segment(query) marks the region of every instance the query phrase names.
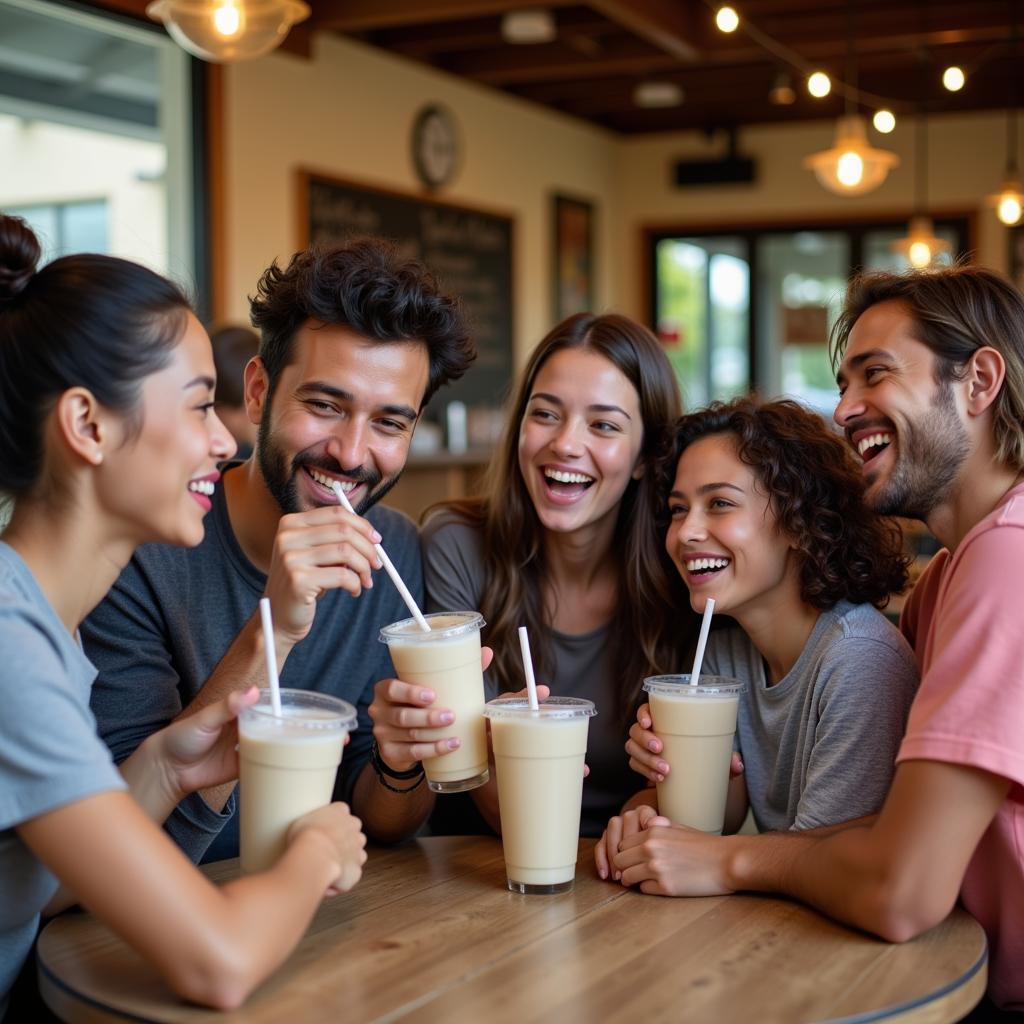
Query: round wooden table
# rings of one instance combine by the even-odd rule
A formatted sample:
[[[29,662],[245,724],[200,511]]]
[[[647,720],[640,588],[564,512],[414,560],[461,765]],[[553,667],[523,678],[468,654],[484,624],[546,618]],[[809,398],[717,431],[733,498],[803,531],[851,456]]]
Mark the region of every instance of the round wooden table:
[[[138,956],[89,914],[71,913],[48,924],[38,942],[40,987],[46,1002],[59,1017],[74,1024],[120,1021],[201,1022],[245,1021],[266,1024],[396,1020],[525,1024],[530,1021],[714,1022],[759,1021],[784,1022],[897,1020],[907,1022],[955,1022],[983,996],[987,975],[986,941],[981,927],[962,910],[911,942],[897,946],[845,928],[792,901],[742,895],[688,900],[647,896],[598,879],[592,863],[593,840],[582,840],[574,892],[558,896],[520,896],[507,891],[500,842],[490,837],[426,838],[397,849],[372,849],[363,880],[353,892],[324,903],[295,954],[238,1012],[223,1014],[182,1003]],[[234,876],[237,860],[206,869],[218,881]]]

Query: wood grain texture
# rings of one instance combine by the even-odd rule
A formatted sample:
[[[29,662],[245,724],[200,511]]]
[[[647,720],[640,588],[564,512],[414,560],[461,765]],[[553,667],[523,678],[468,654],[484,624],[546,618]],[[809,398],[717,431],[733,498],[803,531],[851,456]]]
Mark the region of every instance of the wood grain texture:
[[[425,839],[398,849],[372,849],[363,881],[353,892],[324,904],[295,954],[239,1011],[226,1015],[181,1003],[142,960],[88,914],[69,914],[49,924],[39,941],[40,983],[45,999],[57,1015],[74,1024],[132,1020],[168,1022],[311,1022],[398,1020],[525,1024],[532,1021],[709,1021],[819,1021],[851,1017],[931,1024],[958,1019],[981,997],[986,983],[985,937],[979,925],[961,910],[911,943],[892,945],[842,927],[797,904],[753,895],[677,900],[648,896],[597,879],[592,864],[592,840],[582,840],[575,891],[558,897],[526,897],[507,892],[500,843],[484,836]],[[225,862],[207,870],[217,882],[233,876],[238,862]]]

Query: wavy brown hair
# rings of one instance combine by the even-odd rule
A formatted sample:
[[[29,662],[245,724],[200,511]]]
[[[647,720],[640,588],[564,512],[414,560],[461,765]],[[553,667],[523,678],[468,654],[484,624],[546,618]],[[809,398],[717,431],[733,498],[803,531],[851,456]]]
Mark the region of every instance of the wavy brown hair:
[[[884,607],[891,595],[906,588],[909,558],[904,554],[901,530],[895,521],[876,516],[863,501],[864,481],[850,449],[813,411],[791,400],[762,402],[755,398],[741,398],[728,403],[714,403],[707,408],[682,417],[676,426],[674,455],[662,464],[662,496],[669,494],[681,454],[694,442],[711,435],[733,435],[740,460],[751,468],[769,496],[780,530],[796,544],[800,559],[800,591],[803,602],[820,609],[829,609],[842,599]],[[667,528],[669,511],[663,498],[661,522]]]
[[[538,371],[556,352],[578,348],[601,355],[617,367],[637,390],[644,432],[639,458],[647,471],[628,485],[621,502],[609,558],[620,568],[619,599],[609,628],[609,654],[616,676],[623,681],[617,713],[625,721],[631,719],[646,675],[677,671],[692,650],[695,621],[682,583],[667,556],[656,522],[660,496],[655,468],[667,449],[681,405],[676,378],[658,340],[645,328],[624,315],[580,313],[558,324],[535,348],[510,400],[505,430],[486,477],[483,497],[445,503],[428,510],[448,509],[482,532],[486,585],[480,609],[488,624],[483,636],[495,654],[490,670],[502,690],[520,690],[522,673],[516,630],[524,624],[530,632],[538,676],[551,672],[552,664],[542,582],[545,575],[543,531],[519,468],[518,443],[520,428]]]

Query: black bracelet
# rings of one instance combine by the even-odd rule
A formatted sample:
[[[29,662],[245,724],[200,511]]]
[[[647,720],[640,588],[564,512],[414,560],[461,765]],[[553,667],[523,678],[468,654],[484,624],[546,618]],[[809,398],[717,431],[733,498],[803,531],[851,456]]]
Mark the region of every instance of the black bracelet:
[[[396,787],[390,784],[382,773],[378,772],[377,775],[378,783],[389,791],[398,794],[408,794],[418,789],[425,779],[425,773],[420,774],[418,780],[411,786],[404,788]]]
[[[422,762],[417,762],[410,770],[398,771],[389,766],[381,757],[376,739],[374,739],[371,748],[371,762],[375,772],[380,777],[386,776],[392,779],[403,781],[421,777],[424,773]],[[406,790],[396,790],[401,793]]]

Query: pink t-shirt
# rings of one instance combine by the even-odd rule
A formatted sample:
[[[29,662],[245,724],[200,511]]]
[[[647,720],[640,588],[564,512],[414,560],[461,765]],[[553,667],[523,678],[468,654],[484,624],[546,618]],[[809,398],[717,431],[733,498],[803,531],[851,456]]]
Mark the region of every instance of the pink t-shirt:
[[[904,610],[900,626],[918,657],[922,679],[897,760],[927,760],[971,766],[1012,781],[1010,792],[971,857],[961,888],[962,903],[984,926],[990,946],[989,996],[1004,1009],[1024,1009],[1024,483],[1011,490],[998,506],[969,532],[952,556],[945,549],[935,556],[922,575]]]

